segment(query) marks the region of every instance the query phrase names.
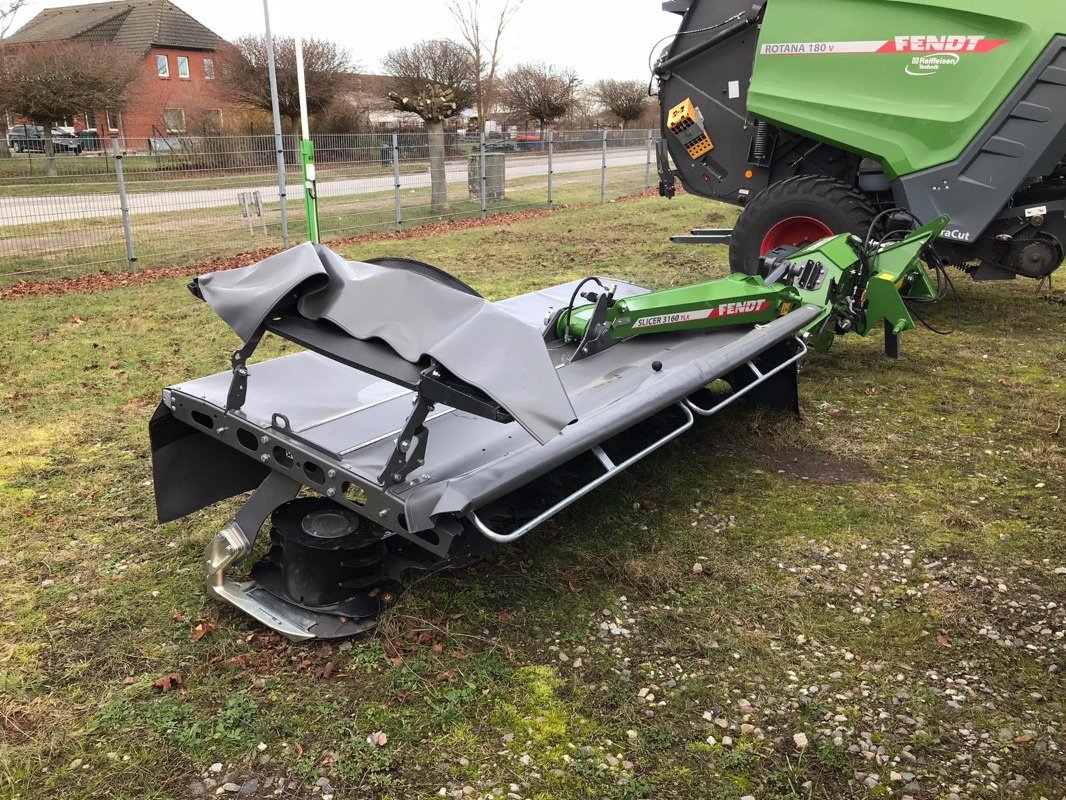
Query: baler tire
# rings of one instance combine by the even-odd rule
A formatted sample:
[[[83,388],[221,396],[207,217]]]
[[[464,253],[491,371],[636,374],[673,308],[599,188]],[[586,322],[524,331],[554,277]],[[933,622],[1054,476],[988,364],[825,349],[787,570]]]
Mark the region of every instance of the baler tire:
[[[750,201],[741,214],[733,231],[730,249],[730,272],[754,275],[760,274],[759,264],[763,243],[773,227],[791,218],[806,217],[818,221],[834,234],[849,233],[865,236],[876,213],[868,198],[858,189],[828,176],[814,175],[802,175],[785,179],[770,186]]]

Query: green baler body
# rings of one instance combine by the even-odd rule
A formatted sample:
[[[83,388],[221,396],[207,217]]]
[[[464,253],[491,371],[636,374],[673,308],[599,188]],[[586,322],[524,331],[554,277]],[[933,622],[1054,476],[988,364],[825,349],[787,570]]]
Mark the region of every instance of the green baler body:
[[[970,144],[1056,35],[1066,33],[1066,1],[1045,0],[774,0],[767,3],[748,100],[750,114],[816,139],[881,160],[890,179],[953,161]]]

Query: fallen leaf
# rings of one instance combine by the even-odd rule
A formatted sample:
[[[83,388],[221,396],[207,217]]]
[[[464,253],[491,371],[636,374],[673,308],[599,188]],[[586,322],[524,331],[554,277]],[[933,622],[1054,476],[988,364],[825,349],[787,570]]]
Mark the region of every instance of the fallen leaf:
[[[641,501],[640,506],[642,510],[647,511],[653,512],[658,510],[658,505],[653,501]]]
[[[298,756],[302,756],[304,752],[302,745],[298,742],[294,743],[294,748]]]
[[[314,675],[315,679],[327,680],[331,678],[335,671],[335,666],[332,662],[328,662],[315,670]]]
[[[454,672],[450,671],[446,671],[441,673],[436,676],[436,680],[439,682],[448,682],[454,680]]]
[[[499,612],[498,618],[501,623],[508,623],[514,616],[515,612],[512,610],[507,610]]]
[[[384,747],[388,742],[388,737],[383,731],[377,731],[367,737],[367,742],[372,745],[375,745],[379,747]]]
[[[201,622],[194,627],[191,632],[190,637],[193,641],[198,641],[203,638],[203,636],[215,627],[213,623],[206,622]]]
[[[571,580],[567,582],[568,590],[573,593],[579,593],[581,590],[575,581]]]
[[[163,676],[155,681],[153,685],[158,690],[163,693],[167,693],[176,688],[181,688],[184,684],[184,678],[183,673],[175,672]]]
[[[438,642],[433,644],[431,651],[434,656],[439,656],[443,654],[444,650],[444,646],[442,643]]]
[[[935,637],[939,645],[946,648],[951,648],[952,645],[950,639],[942,634]]]

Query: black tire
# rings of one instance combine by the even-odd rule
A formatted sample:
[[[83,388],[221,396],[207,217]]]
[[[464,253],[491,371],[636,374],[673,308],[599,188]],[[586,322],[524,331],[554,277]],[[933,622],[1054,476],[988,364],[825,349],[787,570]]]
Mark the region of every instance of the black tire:
[[[770,186],[750,201],[741,214],[733,232],[730,250],[730,268],[732,273],[759,274],[759,262],[764,241],[773,227],[793,217],[810,217],[821,223],[834,234],[849,233],[865,236],[876,212],[866,196],[854,187],[827,176],[803,175],[783,180]]]

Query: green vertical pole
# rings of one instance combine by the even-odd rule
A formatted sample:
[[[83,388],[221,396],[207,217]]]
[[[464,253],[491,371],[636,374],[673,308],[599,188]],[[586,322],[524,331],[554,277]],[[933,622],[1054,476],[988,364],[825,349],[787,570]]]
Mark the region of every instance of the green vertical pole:
[[[298,36],[295,39],[295,48],[297,79],[301,118],[302,137],[301,144],[301,154],[308,235],[309,241],[320,244],[320,234],[317,201],[316,176],[314,157],[314,146],[310,136],[303,52],[302,37]]]
[[[314,158],[314,143],[309,139],[303,139],[301,143],[301,156],[303,175],[308,237],[311,242],[320,243],[318,210],[317,203],[316,176]]]

